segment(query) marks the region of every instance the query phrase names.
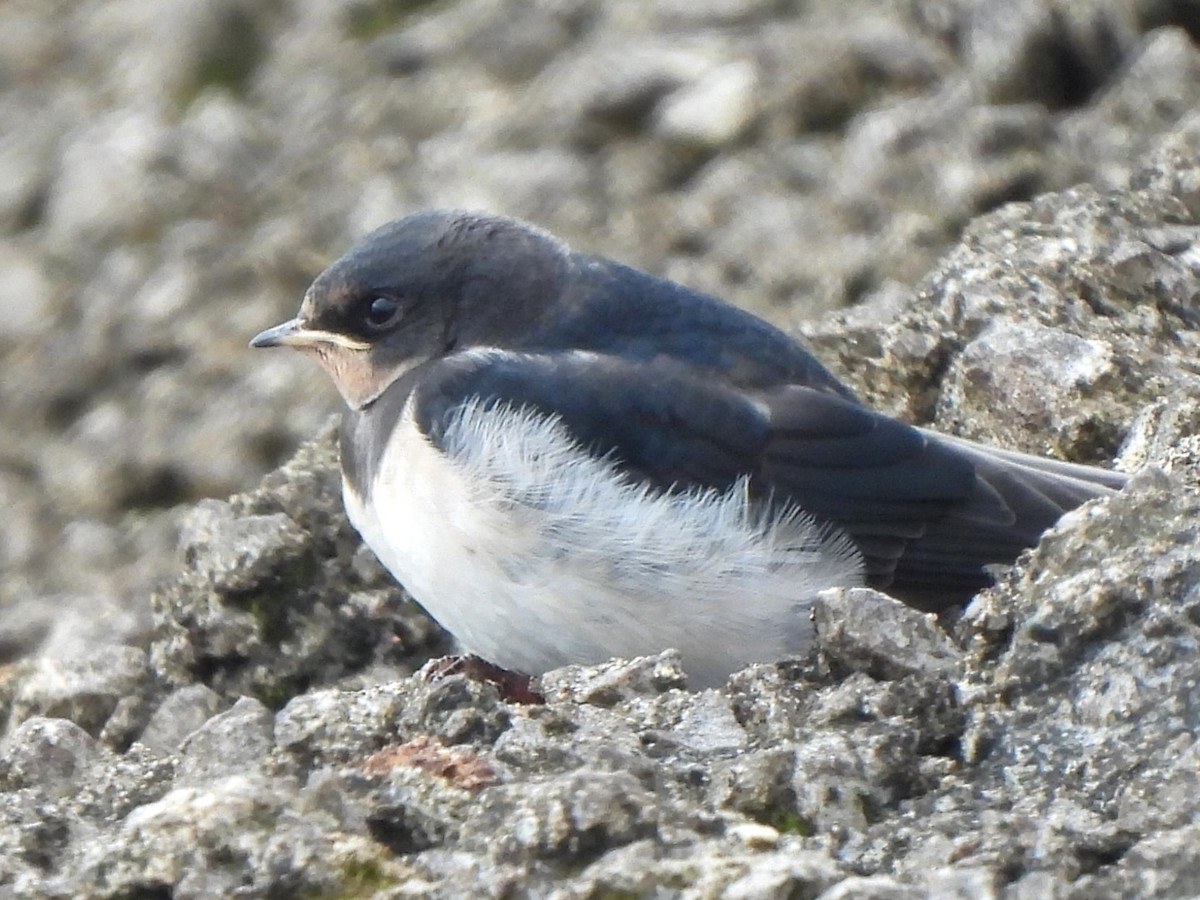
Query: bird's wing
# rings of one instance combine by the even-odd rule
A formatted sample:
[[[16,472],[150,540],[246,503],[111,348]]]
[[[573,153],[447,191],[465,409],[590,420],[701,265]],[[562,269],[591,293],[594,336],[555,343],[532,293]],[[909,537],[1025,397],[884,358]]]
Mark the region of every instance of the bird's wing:
[[[731,385],[750,390],[778,384],[800,385],[854,400],[855,395],[794,337],[747,311],[719,299],[665,279],[605,259],[575,254],[573,275],[558,304],[539,321],[526,346],[554,348],[570,347],[647,362],[666,355]]]
[[[617,356],[591,353],[523,354],[490,350],[458,354],[425,368],[411,395],[416,423],[431,441],[445,450],[447,430],[465,404],[503,404],[537,411],[560,421],[578,443],[598,455],[607,455],[631,478],[665,491],[704,487],[727,489],[743,476],[763,504],[794,505],[845,530],[858,544],[871,583],[887,586],[908,544],[949,512],[967,507],[976,491],[976,475],[970,459],[950,445],[934,442],[919,430],[821,390],[791,386],[751,395],[668,359],[635,362]],[[979,508],[991,518],[1011,516],[1001,503],[988,501]],[[977,571],[978,558],[967,554]]]

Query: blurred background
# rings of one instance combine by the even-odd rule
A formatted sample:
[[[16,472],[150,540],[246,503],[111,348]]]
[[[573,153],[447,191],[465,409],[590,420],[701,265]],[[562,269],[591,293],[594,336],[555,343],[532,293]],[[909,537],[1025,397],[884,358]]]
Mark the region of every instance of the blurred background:
[[[95,611],[96,620],[133,633],[144,627],[149,585],[174,570],[178,509],[199,499],[249,489],[340,407],[326,378],[298,355],[248,351],[249,336],[292,315],[309,280],[367,229],[431,205],[482,208],[533,220],[575,244],[726,297],[790,329],[832,310],[909,293],[970,218],[999,205],[1081,182],[1126,188],[1136,160],[1182,119],[1200,110],[1200,2],[1185,0],[443,0],[6,0],[0,6],[0,339],[0,652],[41,641],[63,604]]]

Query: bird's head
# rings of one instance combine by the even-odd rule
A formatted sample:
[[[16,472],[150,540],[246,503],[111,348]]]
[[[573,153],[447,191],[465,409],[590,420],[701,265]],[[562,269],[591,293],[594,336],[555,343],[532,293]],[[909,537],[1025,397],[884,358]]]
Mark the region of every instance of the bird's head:
[[[571,258],[567,247],[552,235],[514,219],[460,211],[428,211],[396,220],[375,230],[318,276],[306,293],[297,317],[256,335],[251,347],[289,346],[312,354],[323,365],[350,408],[359,409],[371,403],[394,381],[424,362],[473,347],[519,347],[561,291]]]

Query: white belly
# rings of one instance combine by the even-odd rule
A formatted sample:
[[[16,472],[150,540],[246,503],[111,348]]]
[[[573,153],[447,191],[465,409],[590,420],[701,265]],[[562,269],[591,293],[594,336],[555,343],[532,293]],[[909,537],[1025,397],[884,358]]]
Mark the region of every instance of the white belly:
[[[347,483],[344,492],[349,517],[381,561],[437,621],[457,638],[463,649],[505,668],[535,674],[569,663],[591,663],[678,648],[695,686],[719,685],[730,672],[754,661],[770,661],[805,648],[812,634],[807,611],[818,590],[862,584],[862,564],[849,539],[795,512],[764,519],[750,503],[742,484],[723,496],[711,491],[662,496],[626,482],[614,466],[585,454],[558,421],[511,408],[486,410],[468,404],[447,428],[444,454],[414,426],[411,409],[406,409],[384,453],[372,487],[373,505],[370,509]]]

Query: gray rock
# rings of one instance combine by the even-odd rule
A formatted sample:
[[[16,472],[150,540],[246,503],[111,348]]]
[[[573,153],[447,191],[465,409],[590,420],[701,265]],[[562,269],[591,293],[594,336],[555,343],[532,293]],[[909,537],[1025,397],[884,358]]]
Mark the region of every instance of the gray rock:
[[[538,108],[529,110],[543,126],[565,127],[574,141],[586,146],[602,144],[616,135],[636,133],[639,128],[650,120],[659,102],[671,92],[696,80],[712,67],[713,62],[707,54],[689,51],[656,38],[633,42],[624,37],[598,41],[577,55],[567,56],[546,68],[538,77],[533,89],[540,92]],[[553,111],[549,120],[543,119],[544,110]]]
[[[292,757],[305,773],[315,768],[358,759],[401,736],[400,723],[403,710],[411,703],[412,685],[402,682],[351,693],[333,690],[311,691],[294,699],[276,714],[274,733],[278,749]]]
[[[144,651],[136,648],[116,646],[99,648],[86,656],[70,661],[43,657],[32,664],[13,695],[8,713],[8,731],[34,716],[68,719],[93,736],[98,736],[123,699],[136,697],[152,689],[152,680]]]
[[[818,895],[818,900],[905,900],[912,896],[912,886],[889,877],[877,876],[852,876],[841,880],[832,887]]]
[[[176,582],[161,589],[153,599],[157,629],[150,656],[156,675],[180,687],[199,679],[229,701],[247,694],[278,708],[305,685],[333,683],[384,662],[403,668],[405,657],[421,648],[436,649],[440,634],[430,622],[407,604],[379,567],[357,567],[358,576],[345,577],[361,543],[349,526],[341,507],[340,476],[329,430],[255,493],[233,498],[229,503],[205,502],[183,529],[185,572]]]
[[[71,883],[103,885],[103,896],[114,897],[144,891],[172,891],[176,896],[213,898],[239,892],[255,896],[325,892],[362,872],[389,881],[403,876],[377,847],[360,837],[331,831],[327,819],[302,817],[289,810],[297,789],[287,782],[235,774],[204,787],[182,787],[138,808],[111,830],[107,847],[96,845],[72,860],[76,881],[50,880],[50,890],[62,890]],[[247,866],[256,873],[247,879]]]
[[[869,399],[883,387],[908,396],[900,407],[918,418],[936,417],[939,428],[1035,452],[1054,450],[1073,459],[1090,460],[1112,455],[1143,405],[1169,391],[1188,392],[1193,377],[1184,361],[1187,352],[1175,336],[1189,333],[1189,308],[1196,290],[1196,268],[1188,255],[1196,237],[1174,195],[1152,191],[1101,195],[1086,188],[1006,208],[974,222],[963,241],[928,278],[920,301],[896,319],[847,366]],[[1079,373],[1048,372],[1045,378],[1060,379],[1039,390],[1036,378],[1022,380],[1019,393],[1008,402],[1014,379],[1026,378],[1019,368],[999,369],[1006,355],[1017,352],[1044,371],[1058,365],[1062,352],[1082,368]],[[1165,225],[1184,224],[1177,243],[1164,245],[1157,235]],[[1008,337],[1022,333],[1034,339],[1023,352]],[[1035,432],[1013,410],[1033,413],[1040,426]],[[859,346],[842,338],[831,350]],[[901,385],[888,372],[907,372]],[[1180,157],[1179,166],[1188,170],[1195,163]],[[819,332],[813,332],[817,343],[826,344]]]
[[[25,720],[6,737],[0,751],[0,778],[9,790],[34,788],[55,799],[63,799],[78,791],[86,780],[93,765],[98,762],[104,751],[95,739],[77,725],[64,719],[34,717]]]
[[[1021,0],[1002,9],[994,4],[970,3],[964,40],[975,89],[994,102],[1005,103],[1034,99],[1050,107],[1069,106],[1084,102],[1129,52],[1136,36],[1135,15],[1129,4],[1073,4],[1066,2],[1043,3],[1038,0]]]
[[[1063,162],[1080,174],[1080,179],[1106,188],[1127,188],[1135,186],[1137,170],[1128,163],[1150,149],[1182,119],[1193,117],[1200,97],[1200,52],[1186,31],[1180,28],[1163,28],[1142,36],[1132,49],[1121,77],[1105,86],[1092,102],[1077,109],[1063,120]]]
[[[1188,727],[1187,696],[1164,686],[1189,684],[1199,632],[1186,614],[1194,588],[1192,543],[1188,535],[1200,495],[1152,474],[1101,506],[1072,515],[1004,583],[976,600],[961,623],[974,648],[966,684],[971,724],[963,739],[970,769],[914,803],[887,830],[898,839],[919,820],[921,833],[945,835],[915,853],[903,851],[898,871],[909,876],[954,861],[956,865],[1028,865],[1076,882],[1075,888],[1119,897],[1125,879],[1142,877],[1143,862],[1134,863],[1137,874],[1126,873],[1129,850],[1159,830],[1127,827],[1116,814],[1125,797],[1139,797],[1136,815],[1164,816],[1174,823],[1192,807],[1184,791],[1163,805],[1135,779],[1114,776],[1123,764],[1177,754]],[[1020,801],[993,819],[973,820],[977,792],[1007,783]],[[1136,764],[1152,781],[1178,784],[1168,769]],[[970,846],[952,837],[971,820]],[[994,627],[1003,616],[1010,622],[1001,634]],[[863,851],[873,858],[882,850],[878,845]]]
[[[620,702],[633,700],[640,695],[655,695],[671,689],[686,687],[687,680],[677,651],[669,650],[656,656],[614,661],[594,667],[569,666],[547,673],[539,679],[539,688],[548,699],[569,699],[579,703],[602,706],[613,706]]]
[[[677,90],[662,101],[656,115],[656,128],[667,139],[688,145],[711,149],[733,142],[744,134],[753,124],[759,101],[757,96],[758,76],[754,66],[747,62],[736,62],[717,68],[689,86]]]
[[[934,616],[924,615],[878,591],[859,589],[834,589],[822,592],[814,605],[813,611],[819,646],[833,661],[851,670],[864,672],[883,681],[915,674],[951,676],[957,671],[960,653],[936,622]]]
[[[253,775],[259,773],[270,750],[274,744],[274,720],[270,711],[259,702],[250,698],[241,698],[229,709],[212,717],[187,737],[179,749],[179,761],[175,775],[175,787],[195,786],[233,775]]]
[[[227,503],[209,500],[198,504],[183,524],[181,547],[185,563],[193,567],[196,577],[209,583],[215,591],[232,594],[255,587],[272,570],[297,564],[304,551],[304,535],[294,521],[284,513],[237,517]]]
[[[59,160],[59,170],[47,199],[47,239],[63,248],[79,243],[96,245],[136,231],[156,227],[162,207],[159,191],[167,185],[153,174],[155,165],[165,153],[170,132],[156,116],[140,111],[117,110],[90,122],[81,123],[74,132],[66,136]]]
[[[633,843],[622,850],[608,854],[582,872],[573,895],[583,896],[607,893],[641,895],[689,890],[700,896],[764,897],[815,896],[837,881],[841,873],[836,865],[824,854],[792,849],[776,853],[747,847],[739,842],[715,842],[708,854],[683,857],[658,852],[650,841]]]
[[[161,700],[138,737],[138,741],[149,751],[164,755],[178,752],[185,738],[210,720],[220,709],[221,701],[219,696],[203,684],[194,684],[177,689]]]
[[[1051,445],[1070,446],[1080,440],[1075,436],[1093,424],[1079,421],[1088,401],[1102,393],[1106,381],[1117,382],[1120,378],[1110,346],[1099,340],[1083,338],[1058,329],[1031,323],[997,322],[984,328],[958,355],[943,386],[942,403],[955,409],[955,415],[965,420],[984,408],[1003,408],[1015,428],[1043,436]]]
[[[517,786],[502,785],[487,791],[470,811],[471,833],[483,839],[488,852],[502,859],[518,860],[553,859],[559,862],[584,861],[600,848],[621,847],[656,830],[656,806],[654,799],[632,774],[618,772],[602,773],[594,772],[554,776],[536,783]],[[467,836],[465,843],[470,847],[472,840]]]
[[[53,599],[39,596],[31,596],[14,600],[0,609],[0,661],[9,662],[31,655],[41,646],[57,619],[57,611]]]
[[[27,251],[23,252],[11,247],[0,248],[0,313],[9,325],[5,336],[7,340],[14,341],[42,333],[51,327],[54,321],[54,300],[51,282],[42,269],[37,258]]]
[[[714,691],[705,691],[697,698],[696,702],[684,711],[674,729],[672,738],[688,751],[700,754],[717,756],[737,754],[746,749],[749,742],[746,732],[737,720],[727,698]]]

